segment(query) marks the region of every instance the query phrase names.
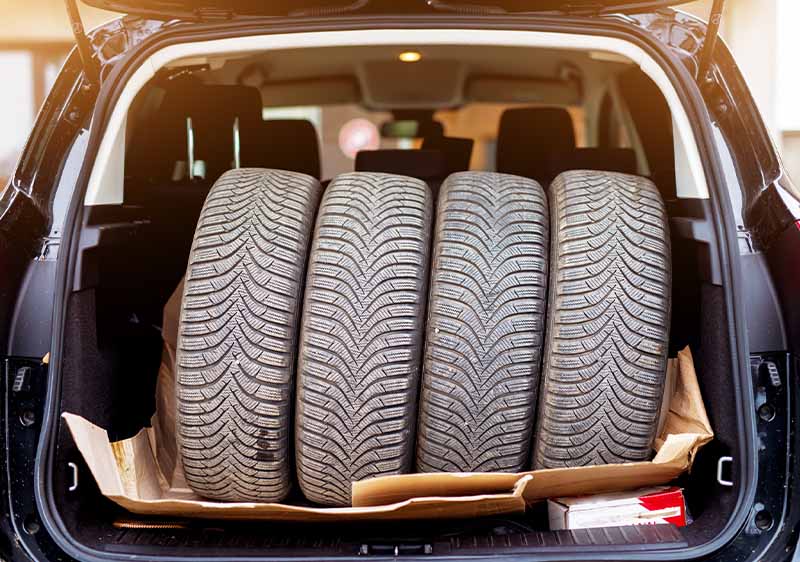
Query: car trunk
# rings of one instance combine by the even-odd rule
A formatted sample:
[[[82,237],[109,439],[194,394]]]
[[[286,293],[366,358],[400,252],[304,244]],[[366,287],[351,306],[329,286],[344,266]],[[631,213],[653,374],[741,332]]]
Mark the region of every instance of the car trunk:
[[[63,421],[59,428],[55,467],[65,467],[71,462],[78,464],[81,477],[77,491],[67,491],[73,483],[70,470],[54,471],[53,493],[66,526],[75,539],[98,550],[141,555],[230,556],[352,556],[366,547],[370,553],[390,554],[396,545],[409,554],[425,554],[430,547],[434,555],[460,555],[558,551],[613,545],[615,551],[670,548],[699,545],[717,536],[733,513],[738,494],[736,487],[725,487],[716,482],[719,457],[740,455],[734,396],[726,334],[727,321],[722,289],[703,279],[696,266],[702,259],[693,242],[673,238],[675,266],[672,355],[685,345],[691,346],[703,395],[716,438],[698,453],[692,472],[678,482],[684,487],[693,523],[682,530],[668,526],[548,532],[545,506],[533,506],[525,515],[483,520],[394,523],[369,525],[359,524],[295,525],[275,523],[229,523],[194,520],[166,521],[156,518],[132,515],[101,496]],[[78,414],[108,430],[112,439],[128,438],[148,423],[155,407],[154,394],[162,343],[158,333],[146,318],[134,319],[134,299],[121,299],[118,288],[100,286],[76,292],[70,297],[61,411]],[[146,248],[127,247],[109,251],[129,257],[146,252]],[[134,296],[136,271],[131,271],[133,284],[124,292]],[[304,503],[297,493],[287,501]],[[148,267],[144,257],[140,267]],[[736,473],[732,481],[741,482]]]
[[[672,149],[665,159],[672,164],[660,180],[670,219],[673,267],[670,357],[686,346],[690,346],[715,439],[698,453],[691,473],[680,477],[693,521],[684,529],[665,525],[570,531],[549,531],[545,504],[533,505],[522,515],[474,520],[361,524],[325,524],[239,523],[185,519],[169,520],[132,514],[101,496],[63,421],[58,424],[50,493],[67,533],[78,543],[103,555],[131,555],[150,560],[159,556],[204,557],[281,557],[424,556],[549,555],[570,558],[607,553],[642,556],[659,551],[701,546],[717,538],[735,514],[745,475],[728,473],[733,486],[718,482],[718,465],[722,457],[746,457],[740,434],[737,386],[733,382],[726,289],[717,264],[719,249],[697,234],[714,223],[713,210],[708,200],[679,197],[675,183],[675,161]],[[73,288],[67,301],[58,410],[79,415],[107,430],[112,441],[129,437],[148,425],[155,409],[155,385],[162,353],[161,314],[170,290],[150,291],[154,277],[163,288],[175,286],[185,268],[187,248],[168,259],[156,258],[158,244],[187,235],[185,228],[169,222],[154,229],[153,211],[127,197],[121,204],[96,204],[84,208]],[[649,88],[652,94],[661,96],[657,88],[636,70],[632,88]],[[636,106],[635,97],[628,104],[632,116],[654,110],[651,105]],[[296,490],[287,502],[305,503]],[[77,465],[77,485],[69,465]]]

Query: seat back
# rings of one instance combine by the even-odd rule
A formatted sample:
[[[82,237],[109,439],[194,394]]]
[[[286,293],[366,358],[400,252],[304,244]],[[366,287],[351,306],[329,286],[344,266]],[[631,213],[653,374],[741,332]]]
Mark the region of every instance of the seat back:
[[[189,179],[211,185],[223,172],[235,166],[237,141],[239,146],[250,147],[258,142],[260,131],[262,104],[258,89],[242,86],[206,85],[191,79],[182,79],[166,85],[160,106],[134,132],[126,159],[126,177],[139,185],[161,186],[165,183],[177,183]],[[190,160],[195,162],[194,169],[189,169]]]
[[[383,149],[357,152],[355,166],[355,171],[389,173],[413,177],[427,182],[435,199],[438,193],[438,189],[448,174],[446,160],[442,151],[438,150],[424,149],[409,150],[401,149]]]
[[[579,148],[566,153],[552,153],[548,174],[548,184],[560,173],[570,170],[591,170],[615,172],[630,174],[637,174],[638,169],[636,153],[633,149],[615,148]]]
[[[533,108],[511,108],[502,113],[498,134],[496,153],[496,168],[498,172],[513,174],[534,179],[546,186],[550,171],[551,155],[572,152],[576,146],[575,136],[572,118],[566,109],[553,107],[537,107]]]
[[[317,132],[314,126],[310,121],[302,119],[277,119],[262,121],[258,136],[259,142],[243,151],[243,159],[244,165],[268,168],[273,168],[302,173],[321,179],[321,173],[319,141]]]
[[[457,172],[469,170],[472,153],[474,145],[474,140],[469,138],[440,136],[436,137],[427,137],[423,140],[422,147],[423,150],[429,149],[441,151],[444,155],[447,169],[447,175]]]
[[[126,160],[125,203],[142,206],[142,217],[149,223],[143,234],[148,256],[148,290],[155,294],[153,300],[162,306],[184,274],[198,218],[209,190],[218,177],[236,164],[237,147],[250,147],[257,144],[262,108],[260,93],[257,89],[241,86],[205,85],[191,79],[180,79],[166,84],[161,105],[133,132]],[[189,170],[192,160],[194,170]]]

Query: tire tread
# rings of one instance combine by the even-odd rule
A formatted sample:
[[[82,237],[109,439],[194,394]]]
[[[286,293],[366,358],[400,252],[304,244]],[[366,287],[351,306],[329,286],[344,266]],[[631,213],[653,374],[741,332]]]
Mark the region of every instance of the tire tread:
[[[551,187],[552,251],[548,321],[534,469],[641,461],[649,458],[656,433],[665,382],[670,312],[671,259],[666,209],[656,186],[646,178],[618,173],[578,170],[558,175]]]
[[[543,190],[537,182],[518,176],[488,172],[464,172],[451,175],[441,188],[435,237],[417,447],[417,470],[421,472],[517,472],[529,466],[543,341],[549,235],[547,201]]]
[[[375,476],[408,472],[411,468],[427,280],[431,214],[431,194],[425,182],[403,176],[359,172],[337,176],[327,189],[320,208],[310,259],[299,349],[295,447],[299,485],[308,499],[326,505],[349,505],[351,482]]]
[[[190,487],[201,496],[224,501],[280,501],[288,494],[291,483],[288,454],[299,309],[307,253],[320,187],[316,179],[302,174],[275,170],[247,168],[226,172],[210,190],[197,225],[186,276],[181,311],[176,366],[178,440],[185,477]]]

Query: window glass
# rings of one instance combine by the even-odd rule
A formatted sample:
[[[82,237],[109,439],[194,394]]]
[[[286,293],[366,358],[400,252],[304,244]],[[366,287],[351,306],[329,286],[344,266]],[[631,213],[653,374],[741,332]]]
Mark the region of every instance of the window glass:
[[[288,107],[268,107],[263,110],[263,119],[307,119],[314,124],[320,139],[320,155],[322,162],[322,178],[329,179],[343,173],[353,171],[354,165],[353,150],[342,149],[342,133],[369,136],[366,124],[371,123],[376,131],[380,131],[381,125],[393,118],[390,112],[370,111],[358,105],[349,104],[343,105]],[[475,143],[470,167],[474,170],[494,170],[497,133],[501,114],[511,106],[506,104],[476,103],[455,109],[437,111],[434,117],[443,124],[446,135],[473,139]],[[385,148],[408,149],[419,148],[421,143],[418,139],[378,138],[378,144],[368,143],[367,148]],[[578,107],[568,107],[573,120],[578,146],[586,146],[584,115],[583,109]]]

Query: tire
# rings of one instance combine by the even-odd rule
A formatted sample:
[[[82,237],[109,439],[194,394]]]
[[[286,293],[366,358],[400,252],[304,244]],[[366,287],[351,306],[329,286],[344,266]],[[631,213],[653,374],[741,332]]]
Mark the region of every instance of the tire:
[[[403,176],[377,173],[354,173],[338,176],[327,188],[320,209],[310,257],[299,348],[295,448],[299,486],[307,498],[322,505],[350,506],[351,482],[377,476],[410,472],[413,460],[414,434],[426,295],[432,207],[430,191],[423,181]]]
[[[665,206],[655,185],[646,178],[618,173],[573,170],[557,177],[551,187],[551,273],[541,401],[534,459],[535,469],[643,461],[650,457],[663,395],[667,360],[671,275],[669,236]]]
[[[182,303],[177,355],[178,442],[187,483],[199,495],[216,500],[272,502],[282,500],[290,490],[289,442],[299,310],[308,247],[321,187],[315,178],[302,174],[275,170],[241,169],[226,172],[211,188],[199,219],[189,260]]]
[[[549,215],[544,191],[536,181],[504,173],[466,172],[450,175],[442,187],[438,205],[420,407],[417,453],[418,472],[515,472],[529,468],[531,445],[542,354],[548,261]]]

